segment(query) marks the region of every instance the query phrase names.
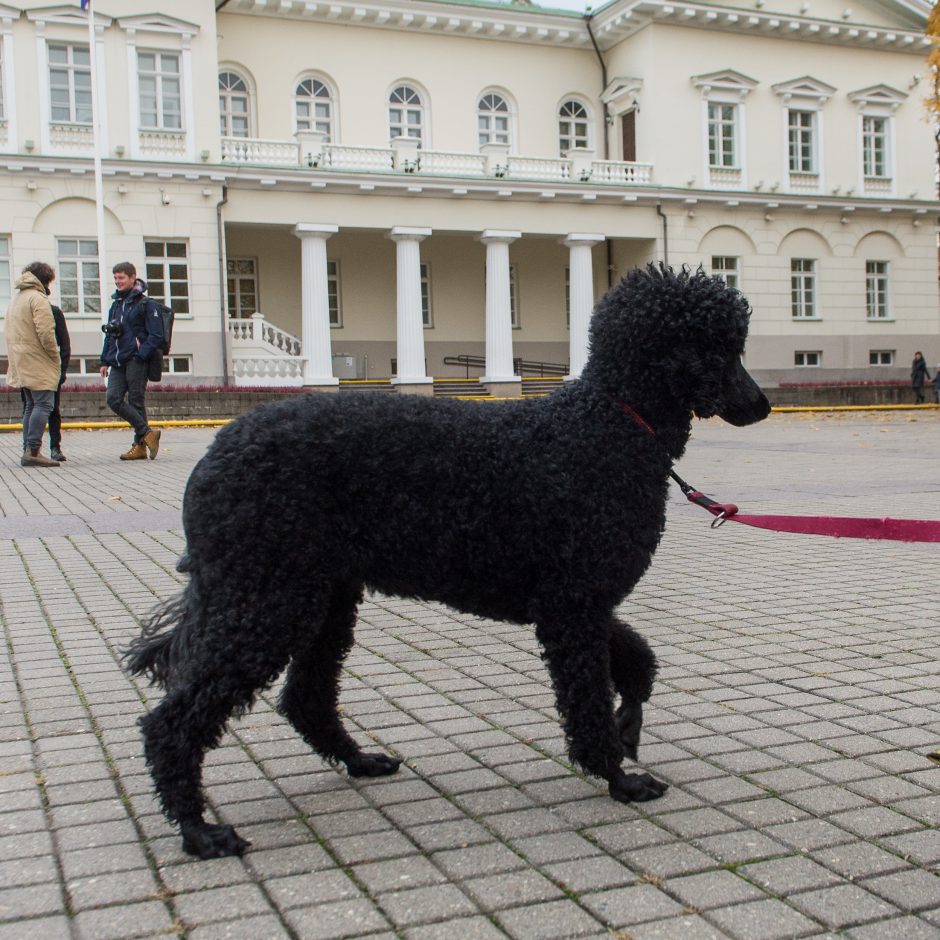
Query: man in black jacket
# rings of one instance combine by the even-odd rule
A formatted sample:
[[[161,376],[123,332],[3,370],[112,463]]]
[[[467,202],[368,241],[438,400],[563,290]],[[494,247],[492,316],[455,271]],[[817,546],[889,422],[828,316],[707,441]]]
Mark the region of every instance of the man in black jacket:
[[[52,460],[63,462],[67,459],[61,449],[62,435],[61,427],[62,419],[60,407],[60,396],[61,388],[66,379],[67,368],[70,362],[71,352],[70,339],[65,318],[62,309],[53,304],[51,308],[54,318],[55,340],[59,349],[60,363],[60,375],[57,389],[55,390],[53,408],[48,419],[48,429],[50,441],[50,456]],[[21,388],[21,397],[25,411],[27,400],[26,391]]]
[[[130,450],[120,456],[122,460],[154,459],[158,452],[161,432],[150,428],[146,412],[145,398],[149,360],[155,355],[162,355],[163,321],[159,311],[153,308],[146,296],[147,284],[136,277],[136,268],[127,261],[113,266],[115,288],[107,324],[102,327],[105,337],[101,357],[100,375],[107,380],[106,400],[109,407],[134,428],[134,442]]]

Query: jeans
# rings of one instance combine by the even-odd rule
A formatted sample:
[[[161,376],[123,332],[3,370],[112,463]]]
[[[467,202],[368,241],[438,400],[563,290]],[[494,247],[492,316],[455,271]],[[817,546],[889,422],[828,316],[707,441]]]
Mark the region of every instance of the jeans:
[[[109,408],[133,427],[135,443],[139,442],[150,432],[145,405],[145,396],[148,367],[147,363],[132,358],[125,366],[110,366],[106,396],[106,401]]]
[[[23,389],[25,400],[23,416],[23,438],[24,448],[37,449],[41,447],[42,439],[48,418],[52,410],[56,394],[54,390],[39,390]]]
[[[60,387],[55,390],[52,410],[48,417],[48,426],[51,449],[61,448],[62,436],[61,428],[62,422],[62,417],[60,407]],[[20,388],[23,408],[25,413],[27,405],[26,389]],[[24,425],[24,447],[25,445],[25,423]]]

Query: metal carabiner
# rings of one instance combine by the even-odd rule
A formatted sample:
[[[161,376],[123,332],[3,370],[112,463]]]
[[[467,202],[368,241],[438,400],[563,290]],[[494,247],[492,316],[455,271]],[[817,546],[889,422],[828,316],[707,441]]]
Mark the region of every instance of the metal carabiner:
[[[715,529],[719,528],[727,519],[727,514],[724,510],[717,514],[710,524],[710,528]]]

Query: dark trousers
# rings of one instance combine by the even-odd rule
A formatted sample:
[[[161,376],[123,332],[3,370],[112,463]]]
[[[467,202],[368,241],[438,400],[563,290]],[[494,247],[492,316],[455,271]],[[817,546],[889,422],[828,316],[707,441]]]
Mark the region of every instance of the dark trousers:
[[[60,386],[55,391],[54,396],[53,407],[48,417],[48,427],[51,449],[61,448],[62,436],[61,428],[62,422],[62,417],[60,409]],[[28,403],[27,396],[27,390],[21,388],[21,399],[23,406],[25,416],[27,412]]]
[[[124,366],[110,366],[106,396],[106,402],[110,409],[134,428],[134,443],[141,441],[150,431],[146,412],[145,399],[148,367],[147,363],[132,359]]]

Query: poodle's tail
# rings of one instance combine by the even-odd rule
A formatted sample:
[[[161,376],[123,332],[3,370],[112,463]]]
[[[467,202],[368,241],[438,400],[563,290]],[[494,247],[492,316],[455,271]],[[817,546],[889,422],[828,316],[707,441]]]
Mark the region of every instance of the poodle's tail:
[[[122,657],[126,670],[133,675],[148,677],[151,684],[165,688],[179,663],[184,662],[189,658],[195,627],[198,621],[199,594],[195,579],[193,578],[181,594],[156,609],[142,627],[141,635],[123,651]],[[187,570],[180,561],[179,570]]]

